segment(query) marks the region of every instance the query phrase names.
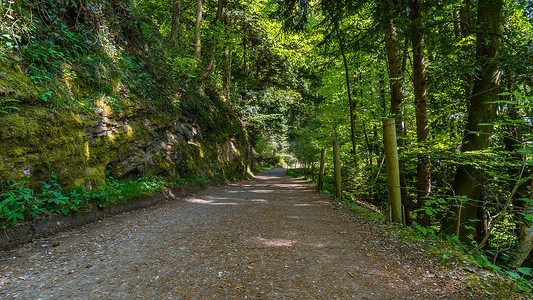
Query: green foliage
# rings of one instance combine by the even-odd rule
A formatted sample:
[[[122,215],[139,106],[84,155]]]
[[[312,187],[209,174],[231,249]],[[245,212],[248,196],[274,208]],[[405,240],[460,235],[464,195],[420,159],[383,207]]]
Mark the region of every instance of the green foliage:
[[[171,68],[173,77],[177,79],[178,78],[182,76],[194,77],[194,71],[197,67],[197,60],[196,60],[192,58],[185,57],[181,57],[177,56],[178,57],[170,57],[168,58],[170,67]]]
[[[1,34],[0,43],[3,55],[15,58],[40,91],[37,99],[29,99],[33,102],[43,102],[54,109],[90,109],[96,107],[99,97],[94,97],[95,92],[110,99],[117,99],[113,108],[119,111],[127,109],[134,98],[136,102],[147,102],[151,104],[163,104],[165,98],[172,93],[172,85],[165,81],[168,71],[164,63],[163,51],[164,45],[159,41],[150,41],[139,29],[128,4],[95,3],[91,1],[49,0],[40,0],[28,5],[25,1],[16,1],[9,5],[10,10],[5,14],[11,16],[0,23]],[[150,45],[142,54],[135,49]]]
[[[522,291],[523,292],[529,292],[533,291],[533,278],[531,277],[533,269],[528,267],[522,267],[515,270],[510,270],[497,265],[490,261],[488,259],[484,254],[478,253],[477,255],[476,253],[477,259],[473,262],[480,267],[486,269],[505,275],[512,279],[514,283],[513,289]]]
[[[411,224],[411,228],[418,232],[422,235],[426,237],[432,238],[436,238],[437,236],[436,232],[431,228],[426,227],[422,226],[416,222],[414,222]]]
[[[84,208],[94,206],[100,208],[104,208],[114,204],[135,200],[140,197],[147,197],[160,192],[165,189],[176,189],[188,185],[205,185],[220,178],[218,176],[207,178],[203,176],[187,176],[174,181],[170,181],[154,176],[144,176],[134,180],[117,180],[111,176],[106,177],[106,185],[94,188],[81,186],[76,187],[70,191],[65,192],[58,182],[56,174],[52,172],[46,180],[37,184],[38,189],[28,188],[29,181],[25,179],[12,185],[6,193],[0,194],[0,224],[1,228],[13,227],[22,221],[37,217],[42,214],[53,214],[57,213],[65,215]],[[29,178],[29,172],[25,178]]]
[[[40,192],[37,196],[37,199],[39,199],[40,204],[44,206],[44,210],[53,213],[61,213],[65,215],[72,209],[77,209],[77,207],[71,204],[68,196],[63,195],[63,191],[61,187],[57,182],[57,177],[53,171],[45,182],[40,182],[41,188]]]
[[[10,98],[0,98],[0,115],[5,114],[7,114],[14,110],[19,110],[21,109],[16,106],[17,103],[20,103],[20,101],[16,99]]]
[[[533,291],[533,280],[531,274],[532,276],[532,268],[531,268],[521,267],[523,268],[519,268],[515,271],[506,271],[505,274],[506,274],[515,281],[515,285],[514,288],[529,293]]]
[[[41,211],[35,205],[33,193],[33,190],[25,187],[28,181],[23,181],[18,183],[13,184],[8,192],[1,194],[0,197],[3,198],[0,204],[0,224],[4,229],[9,222],[13,227],[20,221],[24,219],[25,214],[32,210],[36,216]],[[38,209],[31,209],[36,208]]]

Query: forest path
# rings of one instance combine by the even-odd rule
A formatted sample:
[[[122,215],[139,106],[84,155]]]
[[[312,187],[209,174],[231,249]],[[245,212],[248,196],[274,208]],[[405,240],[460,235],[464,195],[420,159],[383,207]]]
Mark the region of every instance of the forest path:
[[[411,299],[467,298],[474,297],[466,292],[462,284],[444,269],[439,270],[417,245],[407,243],[384,233],[389,226],[357,217],[313,191],[312,184],[302,179],[288,177],[283,170],[270,170],[257,175],[254,179],[207,189],[194,196],[169,202],[158,206],[113,217],[4,253],[0,262],[0,298],[7,299],[204,299]]]

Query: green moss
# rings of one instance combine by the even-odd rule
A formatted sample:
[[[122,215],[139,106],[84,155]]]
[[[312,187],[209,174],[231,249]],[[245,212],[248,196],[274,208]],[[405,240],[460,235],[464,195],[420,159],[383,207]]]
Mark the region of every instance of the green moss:
[[[85,182],[90,182],[92,187],[104,186],[106,185],[105,178],[105,169],[106,169],[105,165],[101,165],[97,166],[91,167],[86,168],[86,177],[85,177],[80,180],[85,180]]]
[[[37,98],[40,93],[38,89],[31,81],[31,79],[27,75],[23,73],[19,65],[13,61],[6,59],[0,59],[0,91],[5,91],[8,95],[12,95],[16,97],[19,97],[23,100],[32,100]]]
[[[57,173],[65,187],[72,187],[70,178],[79,176],[83,171],[83,166],[87,164],[84,146],[87,139],[84,135],[83,128],[88,123],[79,116],[71,113],[65,113],[58,115],[51,113],[48,109],[36,107],[25,107],[22,111],[3,116],[0,120],[0,156],[4,157],[0,171],[0,176],[11,182],[19,181],[23,170],[31,170],[33,181],[41,181],[53,171]]]
[[[155,153],[152,153],[152,158],[156,164],[155,168],[152,171],[153,174],[163,173],[167,173],[171,170],[175,170],[177,165],[173,162],[168,160],[164,157]]]

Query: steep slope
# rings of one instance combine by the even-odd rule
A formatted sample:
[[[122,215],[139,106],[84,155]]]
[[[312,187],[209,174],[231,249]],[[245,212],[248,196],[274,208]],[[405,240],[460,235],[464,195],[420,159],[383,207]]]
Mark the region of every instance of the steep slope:
[[[102,191],[111,183],[149,177],[176,183],[196,177],[222,179],[246,176],[249,154],[247,136],[241,122],[231,108],[223,102],[214,88],[189,76],[179,74],[165,60],[171,47],[164,44],[157,32],[149,31],[134,15],[128,1],[119,0],[101,1],[84,0],[68,1],[39,0],[30,2],[18,1],[9,5],[1,24],[2,33],[0,58],[0,192],[8,192],[0,197],[3,207],[8,208],[9,202],[25,191],[13,193],[19,188],[34,190],[32,198],[20,205],[36,205],[38,215],[43,210],[67,212],[71,209],[52,196],[45,199],[46,191],[58,192],[62,196],[71,190]],[[21,212],[21,216],[2,215],[2,224],[20,219],[34,213],[30,210]]]

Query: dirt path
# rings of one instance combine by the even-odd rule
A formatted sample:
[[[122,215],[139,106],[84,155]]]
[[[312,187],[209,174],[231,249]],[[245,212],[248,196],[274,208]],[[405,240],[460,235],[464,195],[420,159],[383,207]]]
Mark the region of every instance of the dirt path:
[[[420,259],[421,250],[412,245],[393,239],[382,233],[387,225],[371,224],[346,212],[314,192],[308,182],[286,176],[282,170],[271,170],[257,176],[252,180],[208,189],[195,196],[170,202],[153,208],[121,215],[4,253],[0,262],[0,298],[33,299],[258,299],[431,299],[470,298],[461,285],[443,270],[436,269],[431,260]]]

